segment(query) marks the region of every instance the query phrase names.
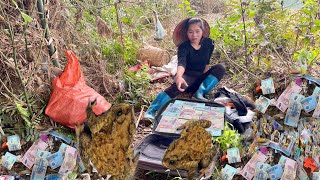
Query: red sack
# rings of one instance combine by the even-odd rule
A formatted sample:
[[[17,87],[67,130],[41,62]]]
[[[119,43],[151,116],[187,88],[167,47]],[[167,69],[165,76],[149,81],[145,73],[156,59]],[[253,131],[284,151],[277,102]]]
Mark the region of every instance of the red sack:
[[[63,125],[74,129],[76,124],[82,124],[86,119],[86,109],[89,100],[93,102],[96,98],[98,104],[93,107],[93,111],[97,116],[108,110],[111,106],[111,104],[105,100],[106,99],[96,92],[96,91],[85,84],[85,81],[80,68],[80,64],[76,56],[70,51],[66,51],[66,54],[68,61],[63,73],[58,77],[54,78],[52,83],[53,87],[53,91],[50,98],[49,102],[44,113],[55,121]]]

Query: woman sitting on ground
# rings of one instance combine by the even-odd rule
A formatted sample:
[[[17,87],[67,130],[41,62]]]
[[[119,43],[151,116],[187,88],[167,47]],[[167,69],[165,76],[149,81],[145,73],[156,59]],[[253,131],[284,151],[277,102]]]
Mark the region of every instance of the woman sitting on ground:
[[[156,113],[162,106],[172,99],[184,92],[193,93],[195,98],[202,100],[206,100],[204,96],[210,92],[222,78],[225,73],[225,69],[223,65],[217,64],[211,67],[209,66],[212,53],[214,49],[214,42],[209,36],[210,32],[210,28],[208,24],[204,19],[198,18],[188,18],[179,23],[175,29],[173,35],[173,41],[178,47],[178,66],[177,73],[175,77],[175,83],[162,92],[160,92],[151,104],[144,117],[153,121]]]

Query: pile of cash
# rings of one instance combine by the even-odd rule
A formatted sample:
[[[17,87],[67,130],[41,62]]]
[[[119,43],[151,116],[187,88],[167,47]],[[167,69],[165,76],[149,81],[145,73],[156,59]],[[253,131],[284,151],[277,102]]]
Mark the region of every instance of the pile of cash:
[[[170,103],[167,107],[162,113],[160,117],[160,120],[155,130],[156,132],[169,133],[178,134],[182,131],[177,129],[188,120],[208,120],[212,122],[212,126],[206,129],[213,136],[217,136],[221,135],[221,132],[224,127],[224,115],[225,107],[216,107],[206,106],[205,103],[189,102],[190,101],[175,100],[174,103]]]
[[[20,158],[17,154],[20,152],[13,153],[7,152],[5,154],[1,159],[1,165],[8,170],[11,170],[15,163],[21,162],[25,167],[32,170],[30,178],[31,180],[50,179],[61,179],[67,177],[69,178],[78,163],[80,173],[85,171],[85,167],[76,148],[61,142],[58,152],[49,152],[48,149],[49,146],[48,143],[40,139],[33,143],[31,147]],[[20,139],[18,135],[14,135],[12,136],[8,136],[8,151],[16,151],[21,149]],[[52,133],[55,135],[51,137],[67,140],[67,142],[71,142],[68,138],[61,135],[57,133]],[[53,170],[60,167],[58,174],[47,174],[47,169],[50,168]],[[10,179],[10,177],[0,176],[0,179]]]

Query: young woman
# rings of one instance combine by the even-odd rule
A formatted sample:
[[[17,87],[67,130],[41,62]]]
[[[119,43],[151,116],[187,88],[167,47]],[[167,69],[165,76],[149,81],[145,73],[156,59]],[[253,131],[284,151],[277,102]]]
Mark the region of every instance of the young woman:
[[[165,90],[159,93],[155,100],[151,104],[144,117],[149,119],[154,120],[157,109],[158,110],[165,104],[173,98],[184,92],[193,93],[196,99],[205,100],[204,95],[208,94],[222,78],[225,73],[225,69],[223,65],[217,64],[210,68],[210,58],[214,49],[214,45],[213,40],[209,38],[210,28],[208,24],[204,19],[198,18],[188,18],[179,23],[175,29],[173,35],[173,41],[178,47],[178,66],[177,73],[175,77],[175,83],[173,84]]]

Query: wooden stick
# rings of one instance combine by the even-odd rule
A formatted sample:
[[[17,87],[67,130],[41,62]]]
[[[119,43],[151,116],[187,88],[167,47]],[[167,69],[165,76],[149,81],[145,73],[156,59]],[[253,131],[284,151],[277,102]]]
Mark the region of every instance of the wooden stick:
[[[145,106],[142,106],[142,108],[140,112],[140,114],[136,123],[136,128],[137,128],[141,119],[144,109]]]

